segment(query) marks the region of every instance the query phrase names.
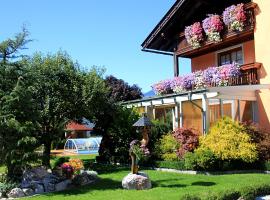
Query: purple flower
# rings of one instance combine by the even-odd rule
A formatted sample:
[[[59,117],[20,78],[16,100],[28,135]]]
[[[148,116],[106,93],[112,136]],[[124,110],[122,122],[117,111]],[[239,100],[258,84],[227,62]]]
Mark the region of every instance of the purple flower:
[[[219,15],[208,15],[208,17],[207,18],[203,20],[203,28],[207,36],[209,41],[214,42],[219,42],[221,41],[221,37],[220,34],[223,29],[223,24],[221,19]]]
[[[171,84],[172,80],[163,80],[165,81],[161,81],[156,84],[155,83],[152,87],[156,94],[160,95],[167,94],[168,94],[172,92]]]
[[[198,48],[202,45],[200,43],[202,42],[204,38],[203,37],[203,30],[200,22],[197,22],[191,25],[192,26],[187,26],[185,29],[185,37],[187,40],[188,44],[189,44],[194,48]]]
[[[194,85],[195,81],[195,75],[194,73],[191,73],[187,74],[182,77],[183,83],[183,88],[187,90],[191,90],[193,85]]]
[[[246,20],[246,14],[244,8],[244,4],[239,4],[237,5],[233,5],[229,7],[226,8],[223,13],[223,19],[224,23],[228,26],[229,29],[237,31],[242,31],[244,27],[244,23]]]

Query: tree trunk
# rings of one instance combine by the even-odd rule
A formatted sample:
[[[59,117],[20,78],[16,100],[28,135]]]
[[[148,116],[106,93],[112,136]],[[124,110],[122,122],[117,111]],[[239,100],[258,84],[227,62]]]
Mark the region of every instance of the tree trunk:
[[[50,160],[51,146],[52,142],[51,139],[47,138],[48,139],[45,139],[44,145],[44,149],[42,159],[42,165],[49,168],[51,167],[50,164]]]

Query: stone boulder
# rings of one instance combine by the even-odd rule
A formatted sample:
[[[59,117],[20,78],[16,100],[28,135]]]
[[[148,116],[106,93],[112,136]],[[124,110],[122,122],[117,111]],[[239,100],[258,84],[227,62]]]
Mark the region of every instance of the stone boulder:
[[[90,184],[94,182],[98,179],[97,172],[93,171],[84,171],[82,174],[78,175],[76,175],[72,181],[73,184],[78,186],[82,186]]]
[[[36,183],[35,185],[34,183],[32,187],[33,189],[36,194],[41,194],[45,192],[43,185],[41,184]]]
[[[30,188],[26,188],[22,189],[25,195],[26,196],[30,196],[34,195],[34,190]]]
[[[6,195],[10,198],[18,198],[26,196],[25,195],[22,189],[18,188],[15,188],[13,189]]]
[[[124,189],[133,190],[140,190],[151,189],[152,185],[150,180],[147,174],[142,172],[137,173],[139,174],[133,174],[131,173],[127,175],[127,176],[123,178],[122,182],[122,186]]]
[[[70,179],[66,179],[68,180],[65,180],[61,182],[56,184],[55,187],[55,191],[59,191],[66,190],[68,187],[72,182]]]

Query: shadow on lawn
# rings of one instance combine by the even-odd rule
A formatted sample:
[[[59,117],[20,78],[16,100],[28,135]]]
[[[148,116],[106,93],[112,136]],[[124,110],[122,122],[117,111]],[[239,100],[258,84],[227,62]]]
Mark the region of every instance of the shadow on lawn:
[[[213,182],[209,182],[199,181],[197,182],[193,182],[192,185],[195,186],[212,186],[217,184]]]
[[[162,180],[152,181],[152,184],[153,188],[158,187],[174,188],[184,187],[188,186],[184,184],[179,184],[175,182],[180,180],[178,179],[164,179]]]
[[[62,192],[50,193],[46,194],[46,196],[67,196],[76,195],[80,195],[88,193],[91,194],[91,192],[93,192],[99,190],[111,190],[122,189],[121,181],[112,180],[112,179],[103,178],[94,183],[83,187],[73,188],[68,190],[60,191]]]

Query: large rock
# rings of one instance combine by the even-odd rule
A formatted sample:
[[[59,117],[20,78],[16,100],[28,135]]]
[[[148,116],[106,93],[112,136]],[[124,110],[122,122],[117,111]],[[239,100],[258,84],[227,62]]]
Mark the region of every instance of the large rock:
[[[124,189],[133,190],[138,190],[151,189],[152,185],[150,180],[147,174],[142,172],[137,173],[139,174],[133,174],[131,173],[126,176],[122,181],[122,186]]]
[[[98,179],[97,172],[93,171],[84,171],[82,174],[78,175],[76,175],[72,181],[73,184],[75,185],[82,186],[90,184],[94,182]]]
[[[65,180],[55,185],[55,191],[61,191],[67,189],[68,187],[72,182],[70,179],[66,179],[68,180]]]
[[[34,195],[34,190],[30,188],[26,188],[22,189],[25,195],[26,196],[30,196]]]
[[[15,188],[13,189],[6,195],[10,198],[18,198],[26,196],[25,195],[22,189],[18,188]]]
[[[35,193],[37,194],[41,194],[45,192],[43,185],[39,184],[34,184],[33,187]]]

